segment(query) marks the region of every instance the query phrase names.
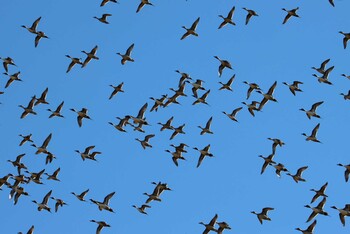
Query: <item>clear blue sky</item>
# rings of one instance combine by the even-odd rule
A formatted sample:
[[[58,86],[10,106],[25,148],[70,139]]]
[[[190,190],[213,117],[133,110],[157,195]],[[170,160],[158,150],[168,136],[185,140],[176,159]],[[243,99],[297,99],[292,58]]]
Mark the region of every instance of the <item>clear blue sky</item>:
[[[92,219],[105,221],[113,227],[103,229],[101,233],[177,233],[185,234],[202,233],[204,228],[199,222],[208,223],[215,214],[219,215],[218,221],[226,221],[233,228],[224,232],[245,234],[258,233],[298,233],[294,228],[306,229],[309,223],[305,223],[312,210],[303,207],[309,203],[314,194],[310,189],[318,189],[328,180],[326,210],[331,217],[317,216],[316,234],[349,233],[350,219],[346,227],[341,226],[337,211],[329,207],[333,205],[341,207],[350,202],[348,185],[343,178],[344,169],[336,163],[348,164],[349,103],[338,94],[349,91],[349,81],[339,74],[349,74],[349,48],[344,50],[340,31],[349,32],[349,1],[335,0],[335,8],[327,0],[317,1],[199,1],[152,1],[154,6],[145,6],[139,13],[135,14],[139,1],[119,0],[120,4],[109,3],[100,8],[100,1],[21,1],[15,0],[2,3],[0,10],[1,30],[0,57],[13,57],[17,67],[9,66],[9,75],[21,70],[21,82],[15,81],[4,90],[8,77],[1,74],[0,91],[6,91],[0,97],[1,176],[17,171],[6,159],[14,160],[20,153],[27,153],[22,160],[32,173],[45,168],[49,174],[60,167],[59,181],[48,181],[43,175],[43,185],[32,183],[23,186],[31,197],[22,196],[16,206],[8,197],[9,189],[4,186],[0,194],[1,233],[27,232],[31,225],[35,226],[35,233],[66,234],[75,233],[95,233],[97,225],[88,221]],[[149,112],[153,102],[148,98],[174,94],[168,88],[177,88],[179,77],[177,69],[205,81],[204,87],[211,90],[207,100],[209,106],[201,104],[194,105],[190,84],[185,89],[186,97],[179,97],[180,106],[173,104],[156,112]],[[274,94],[279,103],[268,102],[253,118],[245,107],[237,115],[238,123],[232,121],[223,114],[243,105],[248,87],[243,81],[258,83],[265,93],[274,81],[278,82]],[[271,166],[261,176],[259,172],[264,161],[257,156],[271,154],[271,142],[268,137],[282,139],[286,145],[277,148],[274,160],[282,163],[294,174],[299,167],[309,166],[302,176],[308,181],[296,184],[285,172],[279,179]],[[151,126],[144,126],[145,134],[126,127],[127,133],[117,131],[108,122],[117,123],[116,116],[135,115],[145,102],[149,104],[145,115]],[[161,196],[162,202],[151,202],[148,216],[140,214],[132,205],[141,205],[148,198],[141,193],[153,191],[152,181],[166,182],[173,191],[165,191]],[[48,148],[58,159],[45,166],[45,154],[35,155],[35,149],[28,144],[18,147],[21,138],[17,135],[33,133],[32,139],[38,146],[52,132],[52,138]],[[59,208],[58,213],[38,212],[37,207],[31,200],[40,200],[52,188],[54,197],[61,198],[70,205]],[[109,203],[116,213],[100,212],[95,205],[78,201],[70,192],[79,193],[90,188],[86,198],[100,201],[111,192],[117,192]],[[37,113],[20,120],[22,110],[18,105],[27,105],[33,95],[39,96],[45,87],[49,88],[47,99],[49,105],[40,104],[34,108]],[[96,45],[100,46],[96,54],[100,59],[91,61],[83,70],[77,65],[66,75],[70,60],[65,55],[86,59],[81,50],[89,51]],[[329,66],[336,66],[328,78],[334,85],[318,83],[311,68],[330,58]],[[179,161],[179,167],[175,166],[166,150],[182,142],[190,146],[184,156],[188,161]],[[30,26],[38,16],[42,17],[37,29],[45,32],[50,39],[41,39],[38,48],[33,47],[35,36],[19,26]],[[160,132],[158,122],[164,122],[172,116],[175,128],[185,123],[184,133],[170,141],[171,130]],[[103,153],[96,157],[98,162],[88,160],[83,162],[75,150],[82,150],[91,145]],[[261,225],[251,211],[260,211],[264,207],[275,207],[269,214],[272,220]],[[76,114],[68,109],[86,107],[92,120],[83,119],[83,127],[77,127]],[[317,110],[322,119],[308,119],[300,108],[308,109],[317,101],[325,101]],[[236,9],[233,19],[237,26],[228,25],[218,30],[221,20],[218,15],[226,15],[234,5]],[[205,158],[200,167],[196,168],[199,153],[193,147],[202,148],[209,144],[213,158]],[[199,35],[180,40],[185,31],[181,26],[189,27],[199,16],[200,20],[196,31]],[[135,61],[121,65],[117,52],[124,53],[132,43],[136,44],[131,54]],[[309,134],[317,123],[321,125],[317,135],[322,144],[307,142],[301,133]],[[233,70],[225,69],[220,79],[217,73],[219,63],[213,55],[231,61]],[[305,91],[294,96],[282,82],[290,83],[295,80],[303,81],[299,88]],[[285,25],[281,24],[286,14],[281,8],[292,9],[298,6],[300,18],[292,17]],[[65,118],[49,118],[48,108],[54,109],[64,100],[62,112]],[[147,134],[156,134],[149,142],[154,147],[143,150],[136,138],[142,138]],[[219,81],[226,82],[235,73],[236,78],[232,85],[233,92],[219,90]],[[203,126],[212,115],[212,135],[200,135],[198,125]],[[117,85],[122,82],[124,91],[108,101],[112,89],[109,84]],[[246,14],[242,7],[255,10],[260,16],[252,17],[248,25],[244,25]],[[109,25],[100,23],[93,16],[100,17],[104,13],[110,13]],[[262,100],[262,94],[253,92],[248,102]],[[49,200],[49,206],[54,208],[54,200]]]

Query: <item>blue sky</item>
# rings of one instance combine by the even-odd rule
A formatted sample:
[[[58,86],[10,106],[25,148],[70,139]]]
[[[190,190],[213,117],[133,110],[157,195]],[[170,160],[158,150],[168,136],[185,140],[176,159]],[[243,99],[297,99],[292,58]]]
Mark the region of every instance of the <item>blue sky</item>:
[[[348,1],[335,0],[335,8],[326,1],[211,1],[153,1],[154,6],[146,6],[136,14],[139,1],[122,1],[118,4],[109,3],[100,8],[100,1],[15,1],[3,2],[0,12],[2,31],[0,57],[12,57],[18,67],[9,66],[9,75],[21,70],[22,82],[14,81],[8,88],[4,89],[8,77],[2,74],[0,102],[2,157],[1,176],[11,173],[16,174],[16,169],[5,160],[14,160],[18,154],[27,153],[22,161],[32,173],[45,168],[49,174],[60,167],[60,182],[43,179],[44,186],[32,183],[23,186],[30,196],[22,196],[16,206],[8,197],[9,189],[5,188],[0,192],[2,225],[2,233],[25,232],[34,224],[36,233],[95,233],[96,225],[90,219],[107,221],[112,227],[103,229],[101,233],[202,233],[204,228],[199,222],[208,223],[217,212],[219,221],[226,221],[232,228],[224,233],[297,233],[296,228],[306,229],[309,224],[305,222],[312,210],[302,207],[309,203],[314,194],[310,189],[318,189],[328,180],[326,210],[331,217],[318,215],[315,233],[348,233],[348,228],[341,225],[337,212],[329,206],[343,207],[349,200],[348,184],[344,182],[343,170],[337,163],[348,164],[349,103],[338,94],[349,90],[349,81],[339,74],[349,74],[349,48],[344,50],[340,31],[349,32]],[[156,112],[148,112],[153,103],[149,98],[174,93],[168,88],[176,88],[180,77],[176,69],[190,74],[192,78],[205,80],[204,88],[212,90],[207,99],[209,106],[201,104],[194,105],[190,84],[185,89],[186,97],[179,97],[180,106],[173,104]],[[268,102],[253,118],[245,107],[237,115],[238,123],[227,118],[221,111],[231,112],[245,101],[247,88],[243,81],[258,83],[265,93],[275,80],[277,84],[274,94],[279,103]],[[285,172],[279,179],[271,166],[260,176],[263,160],[257,156],[271,154],[271,142],[268,137],[282,139],[286,144],[276,150],[275,161],[282,163],[294,174],[299,167],[310,166],[302,175],[308,182],[296,184]],[[149,105],[145,115],[151,126],[144,126],[145,133],[134,131],[130,126],[126,127],[127,133],[116,131],[108,122],[117,123],[116,116],[135,115],[146,101]],[[139,213],[131,205],[141,206],[147,197],[141,193],[153,191],[153,182],[164,181],[174,191],[165,191],[161,196],[162,202],[152,202],[147,216]],[[40,145],[51,132],[52,138],[48,148],[58,158],[46,166],[44,154],[35,155],[35,149],[28,144],[18,147],[21,138],[17,135],[31,133],[34,143]],[[51,188],[53,197],[61,198],[69,204],[56,213],[38,212],[32,200],[40,200]],[[108,193],[117,192],[109,203],[116,213],[100,212],[95,205],[78,201],[70,192],[79,193],[90,188],[86,198],[101,201]],[[70,61],[65,55],[86,59],[81,50],[89,51],[96,45],[100,46],[96,55],[101,59],[92,61],[83,69],[76,65],[70,72],[65,74]],[[49,88],[47,99],[49,105],[40,104],[34,108],[37,113],[20,120],[22,110],[18,105],[27,105],[33,95],[39,96],[45,87]],[[311,66],[317,67],[329,57],[328,66],[336,66],[329,78],[333,85],[318,83]],[[166,150],[182,142],[190,146],[184,157],[188,160],[179,162],[179,167],[175,166]],[[161,131],[157,122],[164,122],[173,116],[174,127],[185,124],[184,133],[169,141],[171,131]],[[37,48],[33,47],[35,36],[19,26],[30,26],[39,16],[43,17],[37,27],[50,38],[41,40]],[[83,161],[74,150],[82,150],[91,145],[103,153],[96,157],[98,161]],[[251,211],[260,211],[264,207],[275,207],[269,214],[272,220],[261,225]],[[83,127],[77,127],[76,114],[68,109],[86,107],[92,120],[83,119]],[[228,25],[218,30],[221,20],[218,15],[226,15],[234,5],[236,9],[233,18],[236,26]],[[317,101],[325,101],[318,109],[319,119],[308,119],[300,108],[308,109]],[[200,167],[196,168],[199,153],[193,147],[202,148],[209,144],[213,158],[205,158]],[[181,26],[189,27],[199,16],[200,20],[196,30],[199,35],[180,40],[185,31]],[[135,61],[121,65],[117,52],[124,53],[132,43],[136,44],[131,54]],[[216,55],[231,62],[233,70],[225,69],[220,79],[217,73],[219,62],[212,57]],[[294,96],[282,82],[291,83],[295,80],[303,81],[302,92]],[[309,134],[319,122],[320,128],[317,136],[322,143],[307,142],[301,133]],[[297,7],[300,18],[293,17],[283,26],[282,22],[286,14],[281,8],[292,9]],[[233,91],[219,91],[219,81],[226,82],[233,74],[237,74],[232,86]],[[65,118],[49,118],[48,108],[54,109],[64,100],[62,112]],[[143,150],[136,138],[142,138],[147,134],[156,134],[150,141],[153,147]],[[203,126],[212,115],[212,135],[200,135],[198,125]],[[260,16],[251,19],[248,25],[244,25],[246,13],[242,7],[255,10]],[[108,100],[113,89],[108,85],[122,83],[125,91]],[[110,13],[109,25],[103,24],[92,17]],[[253,92],[248,102],[262,100],[262,94]],[[48,206],[54,207],[52,199]]]

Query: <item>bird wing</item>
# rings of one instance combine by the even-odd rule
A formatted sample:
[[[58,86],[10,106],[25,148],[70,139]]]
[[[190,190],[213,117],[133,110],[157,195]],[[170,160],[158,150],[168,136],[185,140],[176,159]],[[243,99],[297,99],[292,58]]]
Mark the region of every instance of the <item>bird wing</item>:
[[[145,4],[145,3],[141,1],[141,2],[138,7],[136,11],[137,14],[141,9],[142,9]]]
[[[147,108],[148,104],[149,103],[145,103],[141,108],[138,113],[137,118],[138,118],[142,119]]]
[[[230,11],[228,14],[227,18],[233,19],[232,18],[232,17],[234,13],[235,9],[235,5]]]
[[[51,196],[52,190],[50,190],[45,196],[43,199],[42,204],[47,204],[49,197]]]
[[[299,168],[297,171],[296,175],[300,177],[301,177],[302,172],[308,168],[308,166],[304,166],[304,167]]]
[[[311,135],[315,137],[316,137],[316,135],[320,125],[320,122],[319,125],[318,123],[312,131],[312,134]]]
[[[129,56],[130,56],[131,52],[132,51],[134,47],[134,43],[131,45],[130,45],[126,52],[126,55]]]
[[[52,133],[50,133],[43,143],[42,147],[45,148],[46,148],[50,141],[52,136]]]
[[[190,30],[191,28],[191,30],[195,31],[197,26],[200,19],[200,17],[198,17],[191,26]]]
[[[282,24],[285,24],[289,19],[292,15],[288,13],[286,14],[288,15],[286,15]]]
[[[116,192],[111,192],[113,193],[108,194],[104,199],[103,203],[107,205],[109,204],[109,200],[112,198],[115,193]]]
[[[41,17],[40,17],[34,21],[31,27],[32,30],[35,31],[36,31],[37,26],[41,19]]]
[[[314,103],[312,106],[310,111],[315,112],[318,106],[319,106],[325,102],[323,101],[319,101],[321,102]]]
[[[215,215],[211,220],[209,223],[209,225],[214,227],[215,224],[218,217],[218,216],[216,213]]]
[[[252,16],[252,15],[248,10],[248,15],[247,13],[245,24],[247,25],[248,24],[250,19]]]
[[[318,213],[317,213],[313,211],[312,212],[308,218],[306,222],[308,222],[312,220]]]
[[[64,101],[62,101],[60,105],[56,108],[56,112],[58,112],[58,114],[61,110],[64,104]]]

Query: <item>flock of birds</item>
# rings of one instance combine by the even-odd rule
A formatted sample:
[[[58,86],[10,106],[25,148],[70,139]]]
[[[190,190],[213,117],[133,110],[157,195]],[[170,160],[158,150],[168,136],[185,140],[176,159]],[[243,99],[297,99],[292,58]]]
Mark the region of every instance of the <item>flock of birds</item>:
[[[206,101],[211,91],[210,87],[205,87],[205,81],[198,79],[194,79],[187,73],[175,70],[180,76],[177,88],[169,88],[173,93],[163,95],[159,98],[150,97],[153,103],[150,109],[148,101],[143,105],[136,115],[128,114],[122,117],[117,117],[118,123],[107,122],[119,132],[127,132],[127,127],[142,133],[147,133],[142,127],[151,125],[146,117],[147,110],[156,112],[161,108],[166,108],[172,104],[180,104],[179,98],[190,96],[185,91],[185,87],[190,86],[193,99],[192,105],[211,105]],[[22,161],[27,153],[22,153],[13,160],[8,160],[16,169],[16,173],[8,173],[0,179],[0,187],[7,187],[9,191],[9,198],[13,200],[15,206],[22,196],[28,196],[25,186],[30,183],[42,184],[43,174],[49,180],[59,181],[60,166],[50,174],[44,169],[38,172],[30,171]],[[256,83],[244,82],[247,86],[246,100],[249,100],[253,91],[261,95],[261,100],[243,101],[242,105],[246,106],[248,112],[253,116],[262,111],[266,104],[277,101],[273,94],[279,82],[274,81],[266,92]],[[274,138],[268,138],[272,143],[272,153],[266,157],[259,155],[264,161],[261,170],[262,175],[267,167],[274,168],[277,176],[281,178],[281,173],[285,173],[297,183],[306,181],[302,176],[303,172],[308,169],[308,166],[301,166],[294,175],[282,163],[274,161],[277,147],[282,147],[286,144],[280,139]],[[316,206],[304,205],[312,211],[306,222],[314,221],[305,229],[295,228],[300,232],[307,234],[313,233],[317,223],[316,219],[317,215],[328,215],[324,208],[327,199],[326,190],[329,183],[325,183],[320,189],[310,189],[315,193],[310,203],[313,203],[322,198]],[[56,157],[49,149],[49,144],[53,135],[51,132],[40,145],[32,140],[32,134],[19,134],[21,139],[19,146],[29,143],[35,150],[35,154],[46,154],[45,164],[51,164]],[[146,210],[151,208],[150,203],[154,201],[161,201],[160,195],[165,191],[172,190],[165,182],[151,182],[155,186],[151,194],[143,193],[147,198],[144,203],[139,206],[133,205],[136,210],[142,214],[147,214]],[[24,110],[19,118],[24,119],[31,115],[37,115],[36,109],[38,105],[48,105],[47,96],[50,88],[46,88],[41,94],[32,96],[27,105],[18,105]],[[84,69],[92,60],[97,60],[98,45],[88,51],[82,51],[86,56],[84,60],[69,55],[65,56],[70,59],[66,72],[67,74],[75,67],[79,65]],[[53,190],[49,190],[41,201],[32,200],[37,206],[38,211],[52,212],[49,200],[55,201],[55,212],[67,204],[64,200],[53,196]],[[326,59],[317,67],[311,67],[318,74],[312,74],[319,83],[333,85],[329,78],[335,66],[327,66],[331,59]],[[5,86],[5,90],[16,81],[22,81],[20,77],[21,72],[17,71],[10,76],[9,67],[17,67],[15,59],[6,56],[1,58],[3,62],[4,74],[9,77]],[[199,222],[205,227],[203,234],[211,232],[221,233],[232,228],[226,221],[218,221],[218,213],[208,223]],[[185,134],[185,123],[176,126],[172,124],[175,116],[171,116],[165,123],[158,122],[160,132],[167,130],[171,132],[169,140],[172,140],[180,134]],[[169,153],[175,166],[179,167],[179,160],[187,160],[184,156],[189,146],[185,143],[180,143],[179,145],[169,144],[174,150],[166,149],[165,152]],[[41,39],[49,38],[44,32],[39,30],[41,18],[39,16],[30,27],[22,25],[28,32],[35,35],[34,46],[38,46]],[[108,203],[117,192],[113,191],[105,196],[102,202],[92,198],[88,200],[99,209],[115,213]],[[88,160],[97,161],[96,156],[100,155],[101,151],[94,151],[95,145],[85,147],[83,151],[75,150],[80,156],[83,161]],[[69,108],[77,117],[77,123],[79,127],[83,127],[83,121],[92,119],[88,113],[88,108]],[[198,151],[199,155],[196,167],[200,167],[206,157],[215,157],[210,151],[211,144],[202,147],[192,147],[192,149]],[[308,108],[301,108],[308,119],[313,118],[317,119],[321,118],[316,111],[324,102],[320,101],[313,104]],[[233,18],[236,7],[232,7],[226,16],[218,15],[223,21],[219,24],[218,29],[231,25],[236,25]],[[196,30],[200,20],[199,16],[189,28],[182,26],[185,32],[179,39],[183,40],[191,36],[199,36]],[[215,55],[214,59],[218,62],[218,77],[222,76],[224,71],[233,69],[230,62]],[[135,61],[132,57],[134,42],[126,49],[125,53],[118,52],[122,65]],[[274,211],[274,207],[263,207],[261,212],[254,211],[250,212],[256,215],[261,224],[265,221],[272,221],[267,212]],[[345,227],[345,217],[350,216],[350,204],[345,204],[343,208],[330,206],[338,212],[341,223]],[[302,133],[307,141],[321,143],[317,136],[321,123],[317,123],[310,133]],[[296,80],[291,83],[282,82],[295,97],[298,92],[303,92],[300,87],[304,82]],[[49,118],[64,118],[62,112],[64,105],[64,100],[55,109],[48,108]],[[145,135],[143,139],[136,138],[143,149],[152,148],[151,142],[155,134],[151,133]],[[211,116],[203,126],[197,126],[200,130],[200,135],[213,134],[211,127],[213,116]],[[299,18],[298,7],[290,10],[281,9],[287,13],[281,24],[285,24],[294,17]],[[124,81],[117,85],[109,85],[112,89],[108,99],[112,99],[119,93],[128,92],[123,89]],[[234,73],[227,82],[219,82],[220,86],[219,90],[233,91],[231,87],[236,78]],[[237,115],[244,107],[240,106],[229,112],[222,111],[231,121],[238,122]],[[102,229],[110,226],[106,221],[89,220],[97,224],[96,234],[100,233]],[[247,25],[254,16],[259,16],[253,9],[242,8],[247,12],[245,24]],[[84,197],[88,194],[89,189],[79,193],[71,192],[80,202],[87,202]],[[350,164],[337,164],[345,169],[345,179],[347,183],[350,172]],[[109,24],[107,20],[112,14],[104,14],[100,17],[93,17],[102,23]],[[136,13],[140,12],[145,5],[154,5],[147,0],[142,0],[137,8]],[[344,50],[350,37],[350,33],[340,32],[343,36],[343,44]],[[350,91],[341,94],[345,100],[350,100]],[[119,3],[115,0],[103,0],[99,6],[103,6],[109,2]],[[27,234],[34,234],[34,224],[27,232]],[[350,75],[340,74],[345,78],[350,79]],[[335,6],[333,1],[329,0],[330,6]]]

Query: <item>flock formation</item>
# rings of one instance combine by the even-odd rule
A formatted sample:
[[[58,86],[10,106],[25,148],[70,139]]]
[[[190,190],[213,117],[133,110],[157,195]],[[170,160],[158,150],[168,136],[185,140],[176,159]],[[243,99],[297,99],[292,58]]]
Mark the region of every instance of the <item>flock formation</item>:
[[[176,88],[169,88],[171,93],[163,94],[159,98],[151,97],[152,103],[147,102],[142,105],[136,115],[131,113],[121,117],[117,117],[117,122],[107,122],[117,131],[123,133],[133,130],[144,134],[143,138],[134,138],[145,151],[155,143],[155,133],[146,132],[143,126],[159,125],[159,131],[169,131],[169,142],[181,134],[185,134],[186,122],[178,125],[173,124],[174,116],[170,117],[165,123],[155,122],[146,118],[147,112],[155,112],[167,108],[172,104],[181,105],[179,98],[192,96],[193,100],[192,105],[210,105],[207,99],[215,87],[206,87],[204,80],[194,79],[187,73],[176,70],[180,77]],[[29,196],[29,192],[24,189],[28,183],[42,184],[44,174],[47,180],[59,181],[60,166],[50,174],[44,169],[38,172],[31,171],[22,161],[26,157],[26,153],[22,153],[13,160],[6,160],[15,167],[16,172],[9,172],[0,179],[0,188],[8,192],[15,205],[25,196]],[[274,95],[275,88],[280,88],[278,81],[274,81],[266,92],[257,83],[242,81],[247,86],[246,99],[241,101],[242,105],[229,112],[221,111],[231,120],[238,123],[237,114],[245,108],[253,117],[258,114],[271,102],[278,102]],[[268,167],[274,168],[276,174],[279,178],[284,173],[289,176],[297,183],[306,181],[303,177],[303,173],[309,166],[302,166],[293,174],[285,165],[275,160],[277,148],[286,145],[280,138],[268,138],[272,143],[271,154],[267,156],[259,155],[264,161],[261,168],[262,175]],[[317,222],[315,218],[319,215],[330,216],[324,208],[327,200],[326,190],[328,181],[318,189],[310,189],[315,193],[311,200],[310,204],[318,201],[317,206],[304,205],[312,211],[306,222],[312,222],[303,230],[298,227],[294,229],[306,234],[314,233]],[[46,155],[45,164],[51,164],[56,157],[54,153],[49,150],[49,143],[54,136],[51,132],[42,142],[34,142],[30,133],[28,134],[19,134],[19,147],[28,144],[35,149],[33,153]],[[147,210],[151,208],[151,202],[161,202],[160,195],[165,191],[173,191],[165,182],[152,182],[154,186],[152,193],[143,193],[147,198],[140,206],[132,205],[141,214],[148,215]],[[56,213],[67,204],[64,200],[53,196],[54,190],[45,191],[42,199],[31,200],[37,205],[37,211],[52,212],[52,205]],[[23,119],[37,114],[37,106],[49,105],[47,98],[50,88],[46,88],[40,95],[32,95],[27,105],[18,105],[23,111],[19,118]],[[109,204],[117,191],[113,191],[106,195],[102,201],[93,199],[84,200],[90,190],[70,192],[81,202],[89,202],[97,206],[99,211],[115,212]],[[97,55],[99,47],[96,45],[88,52],[84,50],[80,51],[85,55],[85,59],[64,55],[70,60],[67,66],[66,73],[79,66],[83,68],[95,60],[100,60]],[[8,79],[1,94],[6,95],[9,86],[16,85],[14,81],[22,81],[20,77],[21,72],[17,71],[11,74],[8,70],[17,69],[14,57],[2,56],[4,72]],[[326,59],[317,67],[312,67],[316,74],[312,74],[320,84],[333,85],[329,79],[335,66],[327,66],[331,59]],[[218,221],[218,214],[216,214],[208,223],[200,222],[204,227],[203,234],[211,232],[221,233],[229,231],[231,228],[227,221]],[[40,28],[41,16],[34,21],[30,27],[22,25],[28,32],[34,35],[34,47],[40,47],[39,43],[50,43],[50,41],[40,41],[49,38]],[[185,142],[178,145],[170,144],[171,149],[163,150],[171,155],[172,162],[178,168],[180,160],[186,161],[185,155],[189,147]],[[196,168],[200,167],[204,161],[215,156],[210,151],[211,143],[200,146],[190,147],[199,152]],[[75,113],[78,126],[82,128],[86,121],[93,119],[89,115],[87,107],[78,107],[68,109]],[[103,152],[94,150],[95,144],[76,151],[83,161],[89,160],[97,161],[96,157]],[[213,54],[213,62],[218,62],[218,77],[234,69],[229,61]],[[308,108],[299,108],[305,113],[307,118],[321,119],[321,116],[316,111],[324,106],[324,101],[320,101],[313,104]],[[274,212],[275,208],[271,207],[262,207],[262,211],[251,211],[262,225],[266,221],[272,221],[267,212]],[[189,27],[181,26],[185,31],[179,40],[184,40],[191,36],[198,36],[197,27],[200,22],[200,16]],[[303,81],[295,80],[290,83],[282,82],[287,88],[283,92],[290,92],[294,96],[302,92]],[[318,122],[313,129],[308,129],[306,133],[302,133],[306,141],[321,143],[316,134],[323,129]],[[232,7],[226,16],[219,15],[222,20],[217,29],[236,25],[233,19],[236,8]],[[49,118],[64,118],[65,107],[63,101],[56,107],[47,108]],[[125,51],[116,53],[121,57],[121,65],[136,61],[131,57],[135,46],[133,42]],[[334,206],[330,208],[337,210],[341,224],[345,226],[345,218],[350,215],[350,204],[344,204],[344,209]],[[125,82],[115,85],[109,85],[112,89],[108,99],[111,100],[121,93],[129,92],[123,88]],[[236,81],[236,75],[232,74],[230,78],[225,82],[220,81],[219,91],[233,91],[231,85]],[[198,126],[200,135],[212,134],[211,125],[214,120],[212,115],[202,126]],[[299,18],[298,7],[290,10],[283,8],[286,14],[281,24],[285,24],[294,17]],[[96,234],[101,233],[102,229],[112,227],[104,220],[96,220],[92,219],[89,221],[97,224]],[[245,22],[246,26],[254,17],[259,16],[257,12],[251,9],[243,8],[247,13]],[[105,13],[100,17],[94,16],[95,19],[104,24],[109,24],[108,19],[112,14]],[[144,6],[153,4],[147,0],[141,0],[135,13],[140,13]],[[350,165],[339,163],[338,166],[345,168],[345,180],[348,181],[350,170]],[[343,36],[343,47],[346,49],[350,34],[339,31]],[[260,99],[248,102],[253,92],[260,93]],[[350,100],[350,91],[341,94],[345,100]],[[102,7],[109,2],[119,3],[115,0],[103,0],[100,5]],[[30,234],[34,233],[34,224],[26,233]],[[192,93],[185,92],[185,87],[190,87]],[[335,7],[333,0],[329,0],[330,6]],[[341,74],[345,78],[350,79],[349,75]],[[54,201],[54,206],[50,201]]]

